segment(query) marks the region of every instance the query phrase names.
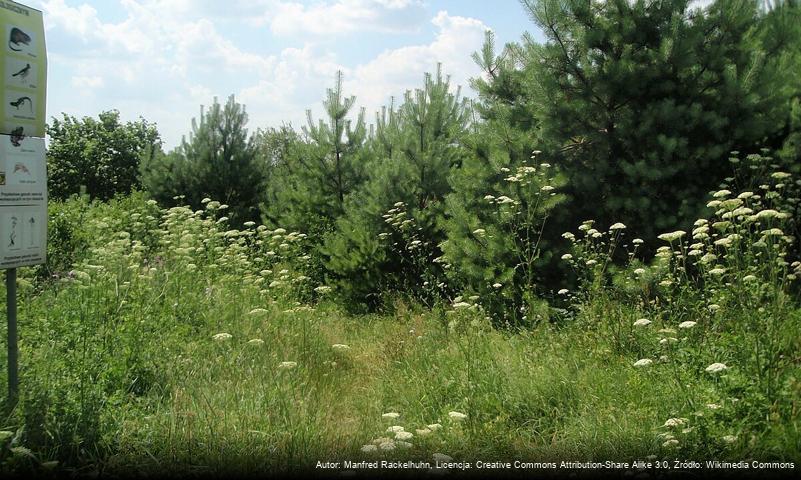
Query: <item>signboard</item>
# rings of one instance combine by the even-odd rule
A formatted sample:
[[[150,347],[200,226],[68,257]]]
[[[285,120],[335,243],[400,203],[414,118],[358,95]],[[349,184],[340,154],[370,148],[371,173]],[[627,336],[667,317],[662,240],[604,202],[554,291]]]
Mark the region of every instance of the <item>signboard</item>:
[[[26,137],[21,139],[6,135],[0,135],[0,268],[4,269],[44,263],[46,254],[47,224],[47,187],[44,138]]]
[[[2,79],[0,86],[0,270],[44,263],[46,254],[47,226],[47,184],[44,137],[45,132],[46,68],[46,54],[42,12],[12,1],[0,0],[0,35],[4,35],[0,50],[0,72]]]
[[[0,71],[3,80],[0,98],[0,112],[2,120],[0,124],[0,133],[8,135],[23,135],[45,138],[45,117],[46,83],[47,74],[45,41],[42,12],[8,0],[0,0],[0,34],[4,42],[0,46]]]

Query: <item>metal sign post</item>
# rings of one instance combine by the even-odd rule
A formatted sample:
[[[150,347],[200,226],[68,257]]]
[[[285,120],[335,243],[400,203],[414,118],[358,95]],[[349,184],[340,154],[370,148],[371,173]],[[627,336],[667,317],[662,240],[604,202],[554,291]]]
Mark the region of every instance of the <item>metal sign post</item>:
[[[17,316],[16,293],[16,268],[6,269],[7,306],[8,334],[8,406],[13,408],[18,398],[18,356],[17,333]]]
[[[10,0],[0,0],[0,90],[0,268],[6,269],[8,340],[8,388],[7,407],[12,410],[19,397],[17,312],[16,286],[17,267],[43,264],[46,258],[47,222],[47,185],[44,138],[47,69],[44,30],[42,12]]]

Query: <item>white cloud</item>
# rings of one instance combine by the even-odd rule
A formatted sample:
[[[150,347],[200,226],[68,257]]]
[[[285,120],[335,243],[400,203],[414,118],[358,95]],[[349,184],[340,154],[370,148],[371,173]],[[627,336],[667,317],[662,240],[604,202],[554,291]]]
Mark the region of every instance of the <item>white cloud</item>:
[[[357,105],[367,107],[368,119],[394,95],[399,103],[405,90],[422,86],[423,72],[433,72],[438,61],[452,78],[452,84],[466,86],[469,78],[479,73],[468,54],[481,47],[486,26],[479,20],[439,12],[429,20],[436,30],[431,42],[391,49],[360,65],[344,64],[331,43],[310,41],[268,55],[260,45],[248,44],[247,49],[227,35],[220,18],[210,13],[221,9],[219,0],[121,0],[123,19],[113,22],[103,21],[94,7],[81,1],[47,0],[42,2],[49,38],[57,35],[61,42],[49,45],[51,79],[63,76],[63,85],[51,88],[47,107],[52,116],[63,110],[72,115],[95,115],[103,110],[117,108],[126,120],[142,116],[157,123],[167,147],[174,147],[189,130],[191,118],[198,116],[200,104],[208,105],[216,95],[222,103],[232,92],[248,108],[250,130],[290,122],[297,128],[305,124],[305,109],[311,109],[315,118],[321,117],[324,91],[333,85],[337,69],[345,73],[345,94],[357,96]],[[393,31],[420,27],[417,19],[409,20],[425,11],[418,0],[342,0],[305,6],[272,0],[232,0],[247,13],[228,11],[226,18],[243,26],[263,12],[287,12],[299,8],[303,18],[293,20],[275,15],[269,28],[277,28],[281,21],[298,22],[296,26],[322,33]],[[67,49],[62,42],[75,42]]]
[[[272,32],[278,35],[335,35],[369,31],[385,33],[416,32],[424,19],[425,8],[420,0],[338,0],[330,3],[318,3],[308,6],[293,2],[276,2],[257,22],[269,25]]]
[[[71,80],[72,86],[78,89],[95,89],[103,87],[105,82],[103,78],[99,76],[73,76]]]
[[[405,90],[422,87],[423,72],[434,72],[437,63],[441,62],[445,71],[451,76],[451,87],[461,85],[464,93],[467,89],[469,79],[481,73],[470,57],[470,53],[481,48],[487,26],[477,19],[448,15],[447,11],[441,11],[431,21],[438,29],[435,40],[429,44],[403,47],[386,51],[371,61],[356,68],[353,77],[346,82],[347,89],[357,92],[359,103],[368,107],[368,112],[377,111],[381,105],[388,104],[390,96],[396,96],[396,104],[401,100]]]

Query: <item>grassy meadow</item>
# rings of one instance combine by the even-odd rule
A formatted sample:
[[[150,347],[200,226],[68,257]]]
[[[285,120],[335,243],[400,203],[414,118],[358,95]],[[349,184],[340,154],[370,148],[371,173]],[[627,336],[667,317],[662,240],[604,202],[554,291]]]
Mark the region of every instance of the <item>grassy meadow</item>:
[[[2,421],[0,461],[5,472],[85,475],[246,474],[313,469],[318,461],[370,460],[543,461],[716,459],[796,462],[801,461],[801,310],[793,290],[799,265],[784,260],[793,237],[784,234],[786,195],[771,195],[795,180],[778,171],[760,191],[714,191],[708,219],[699,219],[692,232],[663,233],[656,259],[649,265],[636,260],[641,243],[622,223],[609,226],[586,222],[564,235],[574,246],[561,259],[572,265],[581,281],[576,291],[558,290],[533,329],[492,326],[478,296],[460,296],[428,307],[401,296],[386,299],[381,312],[357,316],[342,309],[335,288],[313,282],[317,260],[305,234],[248,223],[241,231],[228,226],[225,205],[206,199],[202,211],[181,207],[163,209],[141,192],[105,203],[80,197],[50,204],[49,265],[19,271],[21,399]],[[630,261],[615,270],[610,258],[626,251]]]

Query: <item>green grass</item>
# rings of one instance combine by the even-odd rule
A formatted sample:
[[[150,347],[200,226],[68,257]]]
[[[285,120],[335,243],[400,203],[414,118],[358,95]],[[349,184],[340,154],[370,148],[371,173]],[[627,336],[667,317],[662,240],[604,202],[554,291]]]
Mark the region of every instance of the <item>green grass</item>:
[[[20,282],[21,401],[0,426],[6,433],[0,455],[5,471],[27,472],[50,468],[78,473],[132,474],[253,473],[310,468],[319,460],[397,459],[430,460],[435,452],[461,460],[624,460],[664,458],[801,461],[799,402],[801,398],[801,312],[795,299],[767,286],[756,300],[709,287],[700,294],[686,287],[661,300],[634,301],[619,290],[589,287],[572,299],[573,317],[521,331],[493,329],[478,308],[424,307],[399,299],[379,315],[351,316],[308,283],[305,238],[252,228],[240,233],[217,223],[218,213],[194,214],[184,208],[162,211],[137,196],[116,203],[90,205],[79,199],[52,208],[84,219],[86,248],[78,252],[72,274],[59,270],[60,279],[44,279],[41,270],[23,269]],[[361,451],[395,424],[414,434],[409,449]],[[716,375],[704,370],[712,363],[723,362],[730,368]],[[415,431],[436,422],[443,427],[423,437]],[[642,357],[655,360],[644,369],[632,366]],[[641,316],[654,321],[646,327],[631,326]],[[468,415],[463,422],[449,418],[452,410]],[[688,330],[676,327],[690,318],[698,323]],[[381,418],[387,411],[401,414],[395,421]],[[671,418],[682,419],[679,427],[663,426]],[[717,311],[706,308],[712,298],[721,305]],[[296,368],[280,369],[281,362],[297,362]],[[214,340],[218,333],[229,333],[230,339]],[[335,350],[333,344],[347,344],[350,349]],[[668,335],[678,341],[659,344]]]

